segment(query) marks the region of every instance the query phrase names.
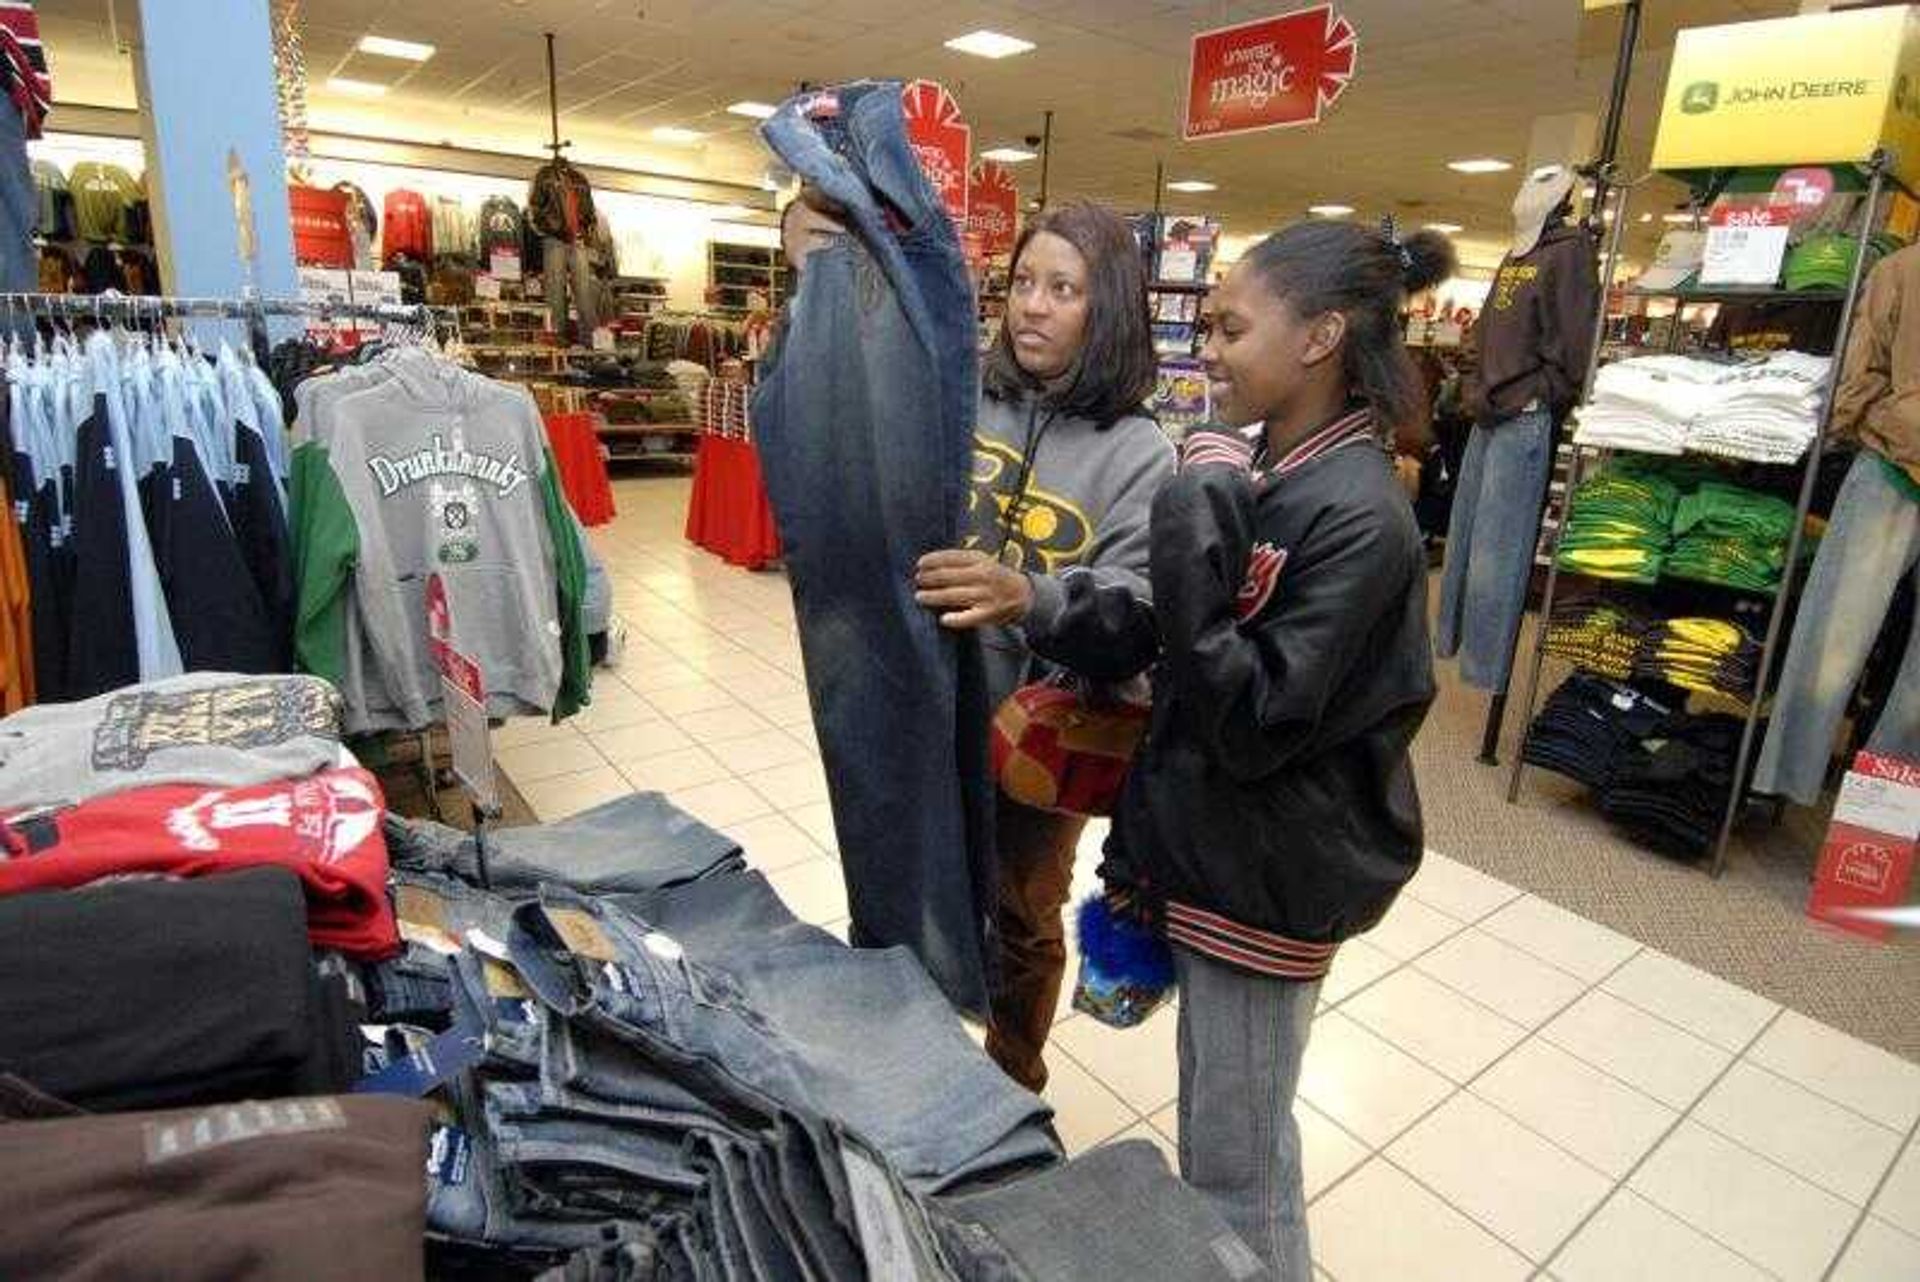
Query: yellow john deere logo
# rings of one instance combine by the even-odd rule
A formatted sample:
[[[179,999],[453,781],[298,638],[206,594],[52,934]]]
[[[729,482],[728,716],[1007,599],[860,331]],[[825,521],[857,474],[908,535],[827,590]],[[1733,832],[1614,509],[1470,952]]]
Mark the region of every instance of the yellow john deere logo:
[[[1719,84],[1711,81],[1701,81],[1688,85],[1684,92],[1680,104],[1681,112],[1688,114],[1704,114],[1712,111],[1717,107],[1719,99]]]

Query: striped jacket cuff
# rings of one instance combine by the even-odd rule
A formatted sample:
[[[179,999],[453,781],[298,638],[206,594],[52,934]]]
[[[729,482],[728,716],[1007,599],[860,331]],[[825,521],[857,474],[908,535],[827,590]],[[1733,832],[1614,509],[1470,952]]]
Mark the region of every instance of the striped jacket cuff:
[[[1276,978],[1304,981],[1321,979],[1328,973],[1339,944],[1297,941],[1281,934],[1250,928],[1221,916],[1176,901],[1166,904],[1166,931],[1168,940],[1235,967]]]

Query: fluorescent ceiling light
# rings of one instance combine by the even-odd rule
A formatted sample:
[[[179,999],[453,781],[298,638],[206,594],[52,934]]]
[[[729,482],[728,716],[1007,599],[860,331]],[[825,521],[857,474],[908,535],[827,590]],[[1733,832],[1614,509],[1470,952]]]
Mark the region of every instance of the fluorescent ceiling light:
[[[675,126],[657,126],[650,131],[650,135],[655,141],[679,145],[689,145],[700,141],[704,135],[699,132]]]
[[[1448,235],[1456,234],[1464,230],[1463,225],[1444,222],[1431,222],[1423,224],[1423,229],[1433,231]]]
[[[1447,168],[1465,174],[1487,174],[1503,172],[1509,170],[1513,167],[1509,162],[1491,158],[1476,158],[1448,162]]]
[[[1196,193],[1211,192],[1217,190],[1217,185],[1210,182],[1199,180],[1181,180],[1167,183],[1168,190],[1186,193]]]
[[[757,119],[767,119],[776,113],[777,109],[774,105],[748,100],[731,104],[725,109],[730,113]]]
[[[1696,221],[1695,216],[1689,213],[1670,213],[1663,216],[1663,221],[1669,224],[1685,224],[1690,225]]]
[[[980,153],[982,159],[1003,163],[1023,163],[1037,158],[1037,152],[1014,147],[1000,147],[986,150]]]
[[[1309,206],[1308,212],[1315,215],[1325,217],[1341,217],[1349,215],[1355,212],[1353,207],[1347,205],[1330,203]]]
[[[1650,212],[1643,212],[1638,219],[1642,223],[1650,223],[1653,219],[1653,214]]]
[[[980,57],[996,60],[1030,51],[1036,47],[1033,43],[1019,38],[984,29],[946,41],[945,46],[956,51]]]
[[[347,96],[367,98],[383,97],[388,91],[388,85],[339,77],[331,77],[325,83],[330,91]]]
[[[407,41],[372,35],[362,36],[358,44],[359,51],[370,54],[395,58],[416,62],[425,62],[436,53],[436,45]]]

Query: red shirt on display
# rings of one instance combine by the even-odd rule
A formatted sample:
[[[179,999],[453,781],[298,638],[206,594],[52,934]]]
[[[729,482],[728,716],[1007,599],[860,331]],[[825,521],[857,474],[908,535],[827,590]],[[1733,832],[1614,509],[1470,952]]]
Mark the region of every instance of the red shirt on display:
[[[354,247],[348,220],[348,195],[340,190],[316,188],[294,184],[288,190],[296,261],[299,265],[346,270],[354,267]]]
[[[433,252],[431,211],[427,201],[421,194],[404,188],[390,191],[383,202],[382,259],[389,267],[398,255],[404,254],[422,263],[431,262]]]
[[[301,876],[308,901],[309,931],[315,945],[370,959],[388,956],[399,949],[397,926],[386,892],[388,859],[381,830],[385,804],[376,779],[362,769],[331,769],[300,779],[235,789],[164,785],[121,792],[64,809],[19,811],[0,819],[0,894],[82,886],[106,878],[131,875],[206,876],[258,865],[284,866]]]

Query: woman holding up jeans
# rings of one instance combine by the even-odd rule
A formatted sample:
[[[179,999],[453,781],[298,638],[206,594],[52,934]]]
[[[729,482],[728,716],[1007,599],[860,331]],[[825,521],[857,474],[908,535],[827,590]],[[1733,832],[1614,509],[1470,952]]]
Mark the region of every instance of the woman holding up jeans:
[[[1215,294],[1215,324],[1204,354],[1217,414],[1258,432],[1198,428],[1183,445],[1179,475],[1156,496],[1151,515],[1151,610],[1105,585],[1073,579],[1053,645],[1100,677],[1157,662],[1151,728],[1126,781],[1102,869],[1113,903],[1148,918],[1172,944],[1177,982],[1181,1175],[1216,1200],[1228,1222],[1285,1282],[1311,1282],[1294,1094],[1320,985],[1342,940],[1376,925],[1419,864],[1423,829],[1408,749],[1435,694],[1426,624],[1426,566],[1418,531],[1390,459],[1389,427],[1409,421],[1419,387],[1397,327],[1404,296],[1439,281],[1452,267],[1449,243],[1428,232],[1402,243],[1389,232],[1325,220],[1289,227],[1250,251]]]
[[[1072,579],[1145,599],[1149,503],[1173,471],[1173,447],[1143,406],[1157,379],[1143,269],[1135,240],[1123,219],[1096,204],[1074,203],[1047,210],[1027,223],[1015,248],[1003,330],[984,361],[968,533],[961,547],[929,554],[919,562],[918,597],[948,628],[982,630],[991,708],[1046,669],[1034,652],[1046,653]],[[1011,1077],[1038,1092],[1048,1079],[1043,1054],[1066,968],[1062,916],[1084,818],[1034,810],[1001,796],[997,808],[999,980],[992,997],[987,1051]]]

